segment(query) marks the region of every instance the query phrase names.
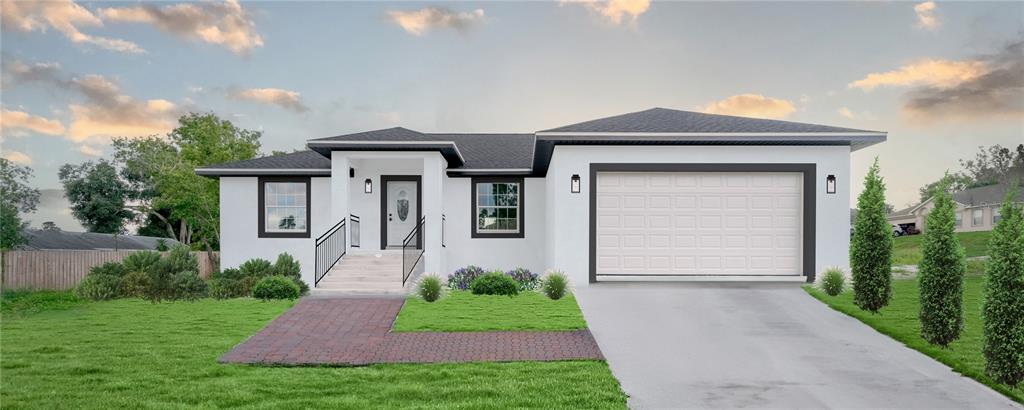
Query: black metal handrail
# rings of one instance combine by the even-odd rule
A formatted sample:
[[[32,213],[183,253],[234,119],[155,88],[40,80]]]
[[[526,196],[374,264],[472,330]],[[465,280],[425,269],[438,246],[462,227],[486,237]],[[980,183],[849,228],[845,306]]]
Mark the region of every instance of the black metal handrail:
[[[415,267],[423,255],[425,246],[422,245],[423,232],[426,218],[424,216],[407,236],[403,241],[402,249],[403,271],[402,285],[404,286]],[[412,253],[409,251],[410,243],[414,241]],[[416,258],[411,263],[407,263],[412,257]]]
[[[349,234],[350,236],[351,247],[357,248],[360,247],[361,239],[360,241],[361,234],[360,225],[361,227],[360,219],[358,216],[350,214],[349,219],[351,221],[350,232]]]
[[[443,248],[446,247],[445,238],[445,227],[446,217],[443,213],[442,215],[441,234],[442,243],[441,243]]]
[[[317,238],[315,242],[315,272],[314,287],[316,287],[320,281],[326,274],[346,253],[346,220],[344,218]]]

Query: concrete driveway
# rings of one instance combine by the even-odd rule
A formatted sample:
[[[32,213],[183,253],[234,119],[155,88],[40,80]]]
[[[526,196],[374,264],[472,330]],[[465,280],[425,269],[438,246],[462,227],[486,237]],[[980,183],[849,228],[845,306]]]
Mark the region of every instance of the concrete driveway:
[[[797,284],[763,283],[603,283],[577,290],[578,299],[591,330],[634,408],[975,408],[984,409],[1019,408],[1015,403],[977,382],[952,372],[949,368],[877,332],[854,319],[834,311],[806,294]]]

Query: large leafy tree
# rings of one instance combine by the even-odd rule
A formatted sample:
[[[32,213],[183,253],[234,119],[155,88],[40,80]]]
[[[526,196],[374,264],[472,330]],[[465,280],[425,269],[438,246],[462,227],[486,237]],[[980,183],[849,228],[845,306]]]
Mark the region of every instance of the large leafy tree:
[[[876,312],[888,304],[891,298],[891,269],[893,240],[890,225],[886,219],[885,184],[880,174],[877,157],[865,178],[865,186],[858,199],[858,210],[854,226],[854,232],[850,247],[850,256],[855,304],[862,309]]]
[[[229,121],[220,119],[216,115],[190,113],[180,118],[178,126],[166,138],[118,139],[114,141],[115,159],[122,168],[122,175],[132,188],[133,206],[143,218],[163,225],[169,235],[188,245],[200,244],[208,249],[219,247],[219,194],[217,181],[196,175],[194,168],[254,158],[259,153],[261,133],[236,127]]]
[[[988,147],[980,146],[973,158],[959,160],[962,171],[948,175],[941,180],[927,184],[919,190],[921,203],[934,196],[939,186],[945,184],[948,191],[958,191],[970,188],[1001,183],[1007,183],[1016,178],[1024,177],[1024,143],[1013,149],[996,144]]]
[[[919,282],[920,302],[919,318],[921,323],[921,336],[930,343],[945,346],[958,339],[963,328],[963,283],[966,266],[965,252],[955,234],[955,218],[956,206],[944,184],[940,184],[940,188],[934,198],[935,207],[928,213],[922,248],[923,257],[918,278]]]
[[[24,166],[20,166],[6,159],[0,158],[0,249],[8,250],[22,244],[26,241],[23,233],[28,224],[20,218],[20,213],[34,212],[38,206],[40,194],[38,189],[31,188],[28,181],[32,176],[33,172],[31,168]]]
[[[126,207],[126,201],[129,197],[128,187],[118,176],[117,169],[109,161],[101,160],[97,162],[88,162],[78,165],[65,164],[59,171],[59,178],[64,188],[65,195],[71,204],[72,213],[89,232],[122,234],[125,224],[134,216]]]
[[[986,288],[983,309],[984,331],[984,345],[983,350],[986,360],[986,371],[990,377],[1001,383],[1016,385],[1024,381],[1024,209],[1013,202],[1020,184],[1015,184],[1006,197],[1000,209],[1001,219],[993,231],[989,246],[990,257],[986,265]]]

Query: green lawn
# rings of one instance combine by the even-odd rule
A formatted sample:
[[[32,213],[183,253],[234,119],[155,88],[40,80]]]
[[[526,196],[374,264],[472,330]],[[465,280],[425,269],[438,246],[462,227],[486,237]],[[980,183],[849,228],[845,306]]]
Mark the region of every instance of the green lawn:
[[[526,407],[625,408],[625,396],[604,362],[596,361],[378,365],[362,367],[274,367],[218,364],[215,359],[291,306],[291,302],[264,302],[248,299],[153,304],[138,300],[85,303],[27,314],[14,314],[5,309],[2,325],[0,401],[5,409],[28,408],[178,408],[185,407],[326,408],[385,408],[406,407],[429,408],[503,408]]]
[[[982,353],[983,337],[983,323],[981,317],[981,306],[983,298],[984,276],[970,275],[966,279],[964,293],[965,327],[960,339],[945,349],[929,344],[920,337],[920,324],[918,319],[919,303],[919,293],[917,283],[914,279],[893,281],[893,298],[889,305],[876,314],[861,310],[852,303],[852,292],[847,291],[836,297],[829,296],[819,290],[809,286],[805,287],[811,295],[839,311],[856,318],[884,334],[949,366],[958,372],[989,386],[1014,400],[1024,403],[1024,388],[1020,387],[1014,388],[996,383],[984,374],[985,361]]]
[[[539,293],[533,292],[526,292],[514,297],[504,296],[474,295],[467,291],[451,291],[436,302],[429,303],[414,297],[408,298],[395,323],[393,331],[480,331],[503,330],[569,330],[586,328],[586,324],[574,297],[570,295],[558,300],[552,300]]]
[[[918,265],[922,258],[921,245],[924,235],[919,233],[918,235],[904,236],[895,238],[893,253],[894,265]],[[983,231],[979,232],[961,232],[956,234],[961,244],[965,249],[967,257],[984,256],[988,254],[988,242],[992,231]]]

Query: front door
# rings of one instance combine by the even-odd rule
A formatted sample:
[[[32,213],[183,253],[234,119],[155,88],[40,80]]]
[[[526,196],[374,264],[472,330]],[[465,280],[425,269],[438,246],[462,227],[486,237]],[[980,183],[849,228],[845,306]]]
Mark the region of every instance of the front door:
[[[382,217],[386,218],[386,246],[402,246],[405,238],[415,227],[419,219],[417,195],[418,183],[414,181],[395,180],[386,182],[386,201],[384,209],[387,214]],[[417,244],[414,239],[413,244]]]

